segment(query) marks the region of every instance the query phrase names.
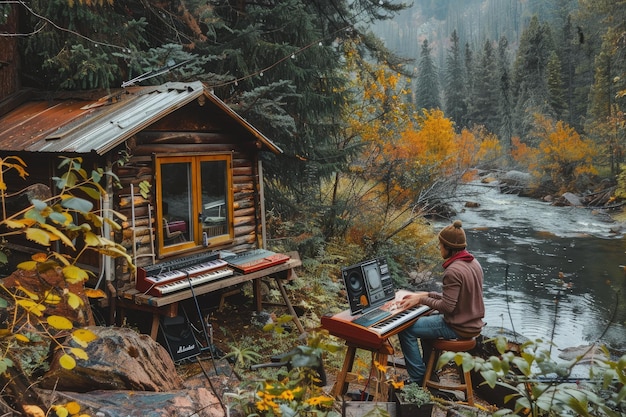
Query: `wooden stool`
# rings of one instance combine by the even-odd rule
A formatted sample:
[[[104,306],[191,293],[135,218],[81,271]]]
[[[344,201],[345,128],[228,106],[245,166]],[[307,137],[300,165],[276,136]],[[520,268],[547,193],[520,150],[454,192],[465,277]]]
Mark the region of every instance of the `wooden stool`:
[[[474,406],[473,394],[473,390],[470,372],[462,372],[462,368],[459,367],[459,376],[461,383],[457,384],[442,384],[431,379],[435,369],[435,366],[441,354],[446,351],[455,352],[465,352],[473,349],[476,345],[476,339],[468,339],[460,340],[437,339],[432,341],[432,351],[427,366],[423,387],[426,388],[457,390],[465,392],[467,402],[470,406]]]
[[[351,372],[356,355],[357,348],[369,351],[375,354],[375,359],[379,364],[387,365],[388,356],[394,353],[393,347],[388,343],[384,343],[378,348],[365,347],[354,343],[347,342],[347,350],[342,369],[338,375],[331,394],[336,398],[340,398],[347,392],[349,383],[357,381],[359,378]],[[371,369],[370,372],[376,374],[376,382],[373,388],[373,401],[387,401],[388,397],[388,387],[386,382],[382,381],[384,374],[376,369]]]

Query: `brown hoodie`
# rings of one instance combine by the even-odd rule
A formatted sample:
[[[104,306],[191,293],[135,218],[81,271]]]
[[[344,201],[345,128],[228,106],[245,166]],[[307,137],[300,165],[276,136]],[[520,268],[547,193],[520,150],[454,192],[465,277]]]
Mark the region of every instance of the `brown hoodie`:
[[[422,299],[422,303],[444,314],[444,319],[461,338],[471,338],[479,335],[484,325],[483,319],[485,311],[483,299],[483,271],[478,261],[467,251],[463,250],[444,262],[443,288],[442,293],[430,292],[427,298]]]

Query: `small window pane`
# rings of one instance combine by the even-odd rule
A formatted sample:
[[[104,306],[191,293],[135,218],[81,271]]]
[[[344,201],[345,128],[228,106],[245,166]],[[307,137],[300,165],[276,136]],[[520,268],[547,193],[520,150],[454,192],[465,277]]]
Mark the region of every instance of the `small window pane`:
[[[190,235],[193,229],[191,182],[191,165],[187,162],[180,163],[169,163],[161,164],[161,171],[163,230],[164,246],[173,245],[191,240]]]
[[[221,160],[215,161],[201,161],[201,168],[202,210],[202,216],[201,214],[203,234],[206,233],[207,238],[223,235],[228,233],[228,215],[229,211],[227,205],[226,193],[227,189],[227,172],[226,161]]]

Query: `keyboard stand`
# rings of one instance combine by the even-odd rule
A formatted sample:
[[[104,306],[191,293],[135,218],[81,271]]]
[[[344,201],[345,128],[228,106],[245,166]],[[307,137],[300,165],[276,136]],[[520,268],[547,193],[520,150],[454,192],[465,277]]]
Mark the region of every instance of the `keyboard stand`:
[[[347,346],[347,350],[342,369],[333,388],[332,393],[335,397],[341,399],[347,391],[349,382],[358,382],[357,375],[352,374],[352,369],[357,349],[361,349],[371,352],[379,364],[385,366],[389,365],[389,355],[393,355],[394,351],[388,339],[410,326],[422,315],[428,314],[430,309],[426,307],[426,310],[418,309],[421,313],[416,316],[405,314],[409,309],[397,311],[389,318],[380,323],[393,323],[391,328],[384,332],[375,332],[372,327],[366,328],[353,323],[354,317],[350,314],[350,310],[345,310],[339,313],[324,315],[321,319],[321,327],[326,330],[332,335],[345,340]],[[371,381],[368,385],[372,392],[375,401],[386,401],[388,397],[388,384],[385,379],[385,375],[373,366],[369,374]],[[415,293],[399,289],[396,293],[396,301],[399,301],[406,296]]]
[[[387,366],[389,355],[393,355],[394,351],[388,340],[379,347],[375,348],[361,346],[346,341],[347,349],[342,369],[338,375],[331,392],[334,398],[343,398],[343,396],[348,390],[349,383],[358,381],[360,377],[352,372],[354,362],[356,355],[357,349],[361,349],[369,351],[375,356],[374,360],[378,363]],[[371,382],[368,386],[374,388],[372,393],[374,402],[386,402],[388,399],[389,386],[385,380],[385,374],[378,369],[372,361],[372,369],[370,369],[370,374]]]

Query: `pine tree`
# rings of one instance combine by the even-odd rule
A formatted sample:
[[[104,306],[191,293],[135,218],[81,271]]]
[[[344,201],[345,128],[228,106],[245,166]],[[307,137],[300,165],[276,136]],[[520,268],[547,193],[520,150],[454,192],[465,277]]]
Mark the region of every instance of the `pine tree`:
[[[572,24],[575,28],[570,35],[572,46],[572,59],[575,65],[573,84],[573,97],[571,110],[573,114],[573,125],[582,131],[587,130],[589,104],[590,90],[595,78],[595,63],[597,55],[601,53],[602,40],[605,35],[607,27],[603,20],[607,17],[606,11],[601,11],[601,4],[608,2],[592,0],[580,0],[578,9],[573,16]]]
[[[491,132],[496,132],[499,126],[498,119],[498,88],[496,59],[491,41],[486,40],[479,61],[475,76],[474,93],[473,97],[474,105],[474,109],[472,113],[472,119],[474,123],[485,127]]]
[[[357,30],[356,22],[367,15],[373,20],[387,16],[385,12],[396,6],[388,1],[381,5],[365,1],[350,2],[285,0],[276,4],[254,3],[239,3],[242,7],[234,12],[226,1],[214,11],[225,24],[214,36],[222,42],[209,47],[209,54],[223,53],[223,60],[216,64],[213,70],[218,73],[231,73],[240,81],[222,86],[217,85],[215,91],[243,116],[263,132],[271,132],[270,138],[283,149],[284,154],[279,156],[264,154],[264,170],[267,183],[266,192],[269,208],[281,213],[283,217],[301,216],[304,209],[312,213],[309,218],[323,221],[334,220],[333,207],[325,207],[326,202],[321,201],[323,182],[345,169],[347,157],[359,148],[345,146],[344,127],[342,117],[349,95],[344,92],[349,76],[343,73],[343,39],[359,41],[357,52],[395,63],[394,57],[374,38]]]
[[[511,140],[513,135],[512,112],[511,82],[510,65],[508,54],[508,40],[503,36],[498,43],[497,56],[497,61],[498,109],[498,117],[499,125],[497,129],[500,139],[501,144],[507,156],[510,154],[511,144]]]
[[[561,77],[561,64],[557,54],[554,50],[549,59],[547,68],[548,74],[548,84],[549,102],[554,115],[557,119],[562,120],[566,108],[564,96],[563,85]]]
[[[143,85],[159,84],[168,81],[192,78],[204,80],[204,66],[217,57],[193,53],[194,47],[207,39],[198,26],[193,14],[180,9],[174,2],[146,2],[138,0],[117,0],[111,4],[107,2],[73,2],[64,0],[30,2],[33,13],[23,13],[21,31],[33,35],[22,38],[21,50],[24,72],[21,80],[25,86],[55,90],[102,89],[117,88],[136,78]],[[201,1],[189,0],[186,7],[195,8]],[[168,69],[175,66],[176,70]]]
[[[473,98],[475,93],[475,73],[473,52],[468,42],[465,45],[464,64],[464,68],[466,84],[464,88],[467,112],[464,118],[463,126],[470,127],[475,123],[471,115],[476,111]]]
[[[23,66],[25,70],[22,81],[25,86],[47,89],[86,89],[120,87],[122,80],[122,72],[128,68],[123,59],[114,54],[126,54],[126,47],[131,51],[136,52],[147,43],[146,22],[130,18],[117,13],[111,7],[105,6],[90,7],[84,4],[69,5],[67,1],[56,0],[48,2],[33,2],[32,6],[36,14],[25,14],[21,23],[24,32],[32,31],[32,36],[24,37],[21,44]],[[55,25],[43,25],[40,16],[44,17]],[[59,31],[56,27],[65,29]],[[43,30],[34,30],[39,27]],[[84,37],[80,34],[89,34]]]
[[[467,112],[467,107],[465,99],[465,80],[463,68],[463,63],[460,49],[459,40],[456,30],[454,30],[450,39],[451,45],[446,60],[445,84],[446,110],[447,117],[454,121],[458,130],[463,127],[462,124]]]
[[[249,5],[235,13],[228,7],[217,8],[216,12],[225,23],[225,27],[217,32],[216,37],[223,43],[207,48],[210,54],[222,52],[225,57],[213,70],[219,73],[232,73],[239,81],[222,86],[216,84],[215,91],[238,112],[263,132],[271,132],[271,139],[285,151],[278,159],[272,155],[264,155],[265,172],[268,183],[268,200],[277,205],[283,214],[296,213],[303,205],[312,208],[317,204],[314,200],[320,193],[311,191],[320,185],[320,179],[326,178],[339,168],[346,155],[333,142],[340,134],[340,109],[346,104],[340,88],[346,81],[339,76],[337,70],[341,60],[340,51],[332,43],[336,36],[346,36],[338,21],[324,21],[303,2],[296,0],[288,0],[274,6]],[[278,192],[286,185],[292,195]]]
[[[514,121],[515,131],[524,139],[529,132],[534,122],[534,114],[550,114],[551,110],[548,92],[547,77],[548,60],[553,50],[553,45],[550,28],[547,24],[541,23],[536,15],[531,18],[528,26],[522,34],[514,65],[513,91],[515,102]]]
[[[573,27],[571,15],[568,15],[566,19],[563,27],[560,45],[557,48],[562,66],[562,76],[564,92],[565,108],[562,117],[568,124],[578,130],[580,130],[581,125],[579,116],[575,110],[574,101],[575,77],[576,59]],[[575,39],[578,40],[578,35]]]
[[[626,45],[624,41],[626,37],[626,30],[623,25],[626,18],[626,4],[622,1],[618,2],[603,0],[594,2],[588,1],[581,1],[581,10],[579,17],[581,24],[585,24],[585,28],[593,22],[597,22],[599,26],[594,28],[598,31],[598,37],[592,36],[587,32],[585,39],[586,49],[594,52],[594,78],[589,94],[589,104],[584,131],[604,150],[604,157],[607,161],[613,175],[617,175],[621,170],[625,152],[624,138],[626,134],[624,127],[624,110],[626,106]],[[603,41],[599,46],[591,42]]]
[[[603,21],[610,25],[605,32],[603,41],[599,51],[595,56],[594,69],[594,81],[591,88],[588,112],[589,119],[599,121],[608,119],[616,109],[612,108],[617,105],[623,110],[626,103],[624,98],[626,66],[624,59],[626,55],[626,46],[624,42],[624,36],[626,36],[626,30],[623,25],[623,18],[626,18],[626,6],[621,6],[600,2],[595,5],[597,14],[603,17]],[[622,22],[613,24],[611,22]]]
[[[425,39],[422,44],[419,65],[419,71],[417,77],[417,82],[415,94],[416,98],[416,107],[426,109],[438,109],[441,107],[440,103],[439,78],[437,73],[437,69],[431,55],[431,49],[428,44],[428,40]]]

